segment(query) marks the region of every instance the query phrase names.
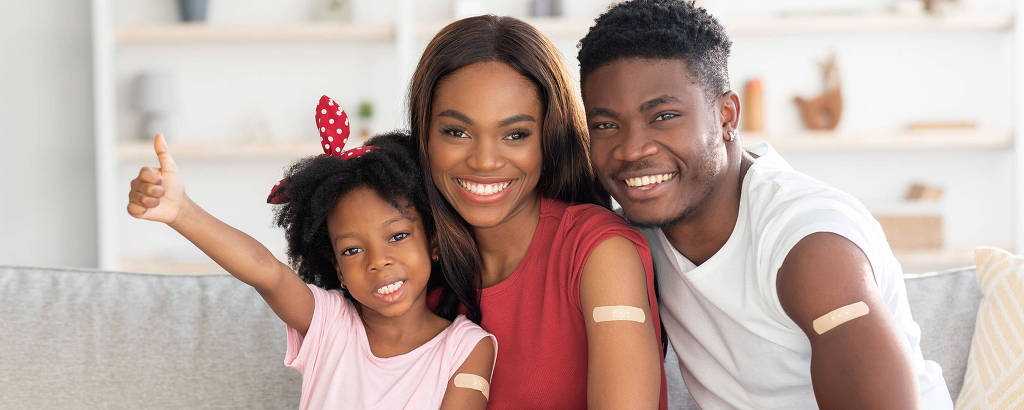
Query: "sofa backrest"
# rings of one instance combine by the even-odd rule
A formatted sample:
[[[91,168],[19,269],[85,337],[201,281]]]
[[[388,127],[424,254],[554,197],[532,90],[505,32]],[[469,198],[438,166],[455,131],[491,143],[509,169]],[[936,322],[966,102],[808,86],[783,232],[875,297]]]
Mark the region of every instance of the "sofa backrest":
[[[284,366],[285,327],[252,288],[227,275],[171,276],[71,270],[0,267],[0,371],[0,408],[51,409],[184,409],[215,408],[278,409],[298,407],[301,383],[300,373]]]
[[[129,409],[231,408],[274,409],[298,407],[301,383],[300,374],[282,364],[285,347],[284,326],[252,288],[227,275],[175,276],[0,266],[0,377],[0,407],[42,409],[87,408]],[[912,312],[922,331],[923,356],[940,364],[954,399],[961,389],[980,296],[974,269],[960,269],[936,274],[909,275],[905,281]],[[672,409],[696,408],[680,378],[677,359],[670,348],[666,363]]]

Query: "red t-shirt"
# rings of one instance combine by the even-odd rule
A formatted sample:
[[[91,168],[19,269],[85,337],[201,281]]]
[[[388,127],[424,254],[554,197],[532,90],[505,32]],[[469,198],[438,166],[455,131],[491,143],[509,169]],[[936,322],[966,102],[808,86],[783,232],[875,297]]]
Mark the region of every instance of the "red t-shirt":
[[[618,215],[596,205],[571,205],[557,200],[542,198],[540,209],[540,221],[523,260],[510,277],[495,285],[482,290],[481,299],[482,320],[481,326],[496,337],[498,346],[488,405],[488,409],[582,409],[587,407],[587,373],[588,363],[586,330],[579,293],[581,276],[585,263],[594,248],[608,238],[621,236],[633,242],[638,248],[644,268],[654,328],[660,345],[660,319],[654,288],[652,261],[648,245],[642,234],[632,228]],[[661,369],[661,409],[667,408],[667,391],[663,363]]]

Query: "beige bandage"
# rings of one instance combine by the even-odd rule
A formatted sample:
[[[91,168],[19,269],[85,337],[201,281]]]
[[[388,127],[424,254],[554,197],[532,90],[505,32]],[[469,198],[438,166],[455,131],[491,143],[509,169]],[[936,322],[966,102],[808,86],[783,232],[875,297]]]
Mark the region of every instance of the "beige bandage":
[[[842,324],[865,315],[869,314],[869,308],[865,302],[861,301],[838,308],[818,318],[813,321],[813,327],[816,333],[820,335]]]
[[[489,399],[489,384],[487,380],[480,376],[466,373],[458,373],[455,377],[453,382],[455,387],[463,388],[467,388],[479,391],[485,396],[485,399]]]
[[[606,306],[594,307],[593,312],[594,321],[598,323],[608,321],[632,321],[640,323],[644,323],[646,319],[644,311],[639,308],[631,306],[624,306],[618,305],[616,306]]]

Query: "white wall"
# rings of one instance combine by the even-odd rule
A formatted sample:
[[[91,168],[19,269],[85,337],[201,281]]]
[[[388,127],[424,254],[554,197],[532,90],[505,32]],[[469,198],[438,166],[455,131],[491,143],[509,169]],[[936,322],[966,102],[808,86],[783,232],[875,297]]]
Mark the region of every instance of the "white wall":
[[[90,6],[88,1],[35,0],[31,1],[5,1],[0,7],[0,264],[95,267],[97,263],[93,132]]]

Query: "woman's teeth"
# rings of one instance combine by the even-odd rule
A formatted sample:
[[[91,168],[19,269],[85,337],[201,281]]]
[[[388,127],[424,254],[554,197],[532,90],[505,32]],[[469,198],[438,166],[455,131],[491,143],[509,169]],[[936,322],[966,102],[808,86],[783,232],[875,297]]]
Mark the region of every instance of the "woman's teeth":
[[[626,178],[624,181],[626,185],[632,188],[649,189],[654,185],[670,179],[676,176],[676,172],[662,174],[650,175],[638,177]]]
[[[377,289],[377,293],[381,295],[386,295],[394,292],[398,290],[404,283],[404,281],[398,281]]]
[[[485,196],[492,195],[502,191],[511,184],[512,180],[509,180],[504,182],[488,184],[481,184],[465,181],[461,179],[456,179],[459,185],[464,189],[476,195]]]

